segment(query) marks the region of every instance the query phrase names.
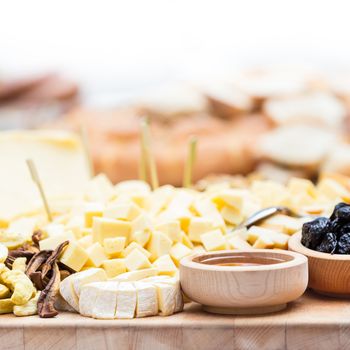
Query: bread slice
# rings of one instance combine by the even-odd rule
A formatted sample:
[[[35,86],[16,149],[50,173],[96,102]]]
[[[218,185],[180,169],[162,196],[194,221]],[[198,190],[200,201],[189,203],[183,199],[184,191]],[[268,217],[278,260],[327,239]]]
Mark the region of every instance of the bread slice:
[[[263,108],[265,114],[277,125],[284,125],[298,122],[309,123],[331,127],[339,128],[346,117],[347,112],[344,103],[336,97],[329,93],[325,92],[315,92],[307,94],[280,98],[269,99],[265,102]]]
[[[297,167],[316,167],[323,161],[336,141],[336,135],[332,132],[322,128],[319,128],[306,125],[292,125],[277,128],[264,135],[259,142],[257,151],[262,155],[262,157],[283,165]]]

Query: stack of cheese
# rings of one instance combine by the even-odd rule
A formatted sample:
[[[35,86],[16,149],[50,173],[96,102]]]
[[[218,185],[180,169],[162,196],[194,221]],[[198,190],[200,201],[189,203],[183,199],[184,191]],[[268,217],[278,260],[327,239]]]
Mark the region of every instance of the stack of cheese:
[[[183,310],[183,300],[179,282],[177,278],[166,276],[156,276],[158,271],[155,269],[147,269],[124,273],[115,278],[107,280],[107,276],[104,270],[99,268],[91,268],[91,269],[74,274],[65,279],[61,282],[60,289],[61,295],[70,306],[82,315],[100,319],[111,319],[120,318],[128,319],[136,317],[142,317],[158,315],[167,316]]]

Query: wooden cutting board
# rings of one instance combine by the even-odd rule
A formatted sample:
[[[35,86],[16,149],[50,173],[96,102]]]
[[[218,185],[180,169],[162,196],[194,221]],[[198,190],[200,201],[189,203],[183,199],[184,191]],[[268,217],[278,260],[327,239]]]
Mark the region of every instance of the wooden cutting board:
[[[49,349],[78,349],[87,350],[124,349],[148,349],[152,350],[167,349],[198,349],[202,350],[211,349],[263,349],[274,350],[287,349],[316,350],[350,349],[350,300],[341,300],[324,297],[309,292],[295,302],[290,304],[286,310],[273,314],[261,316],[227,316],[209,314],[202,311],[200,306],[195,304],[187,304],[184,312],[168,317],[155,317],[127,320],[97,320],[70,313],[62,313],[54,319],[41,319],[36,316],[18,318],[11,315],[0,315],[0,349],[28,349],[32,350]]]

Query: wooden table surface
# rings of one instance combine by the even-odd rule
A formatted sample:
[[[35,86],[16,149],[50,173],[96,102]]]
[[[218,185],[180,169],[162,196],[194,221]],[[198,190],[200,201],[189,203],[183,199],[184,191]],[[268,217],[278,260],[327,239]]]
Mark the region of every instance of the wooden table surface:
[[[203,312],[198,304],[187,304],[184,312],[168,317],[155,317],[127,320],[97,320],[70,313],[61,313],[58,317],[51,319],[41,319],[36,316],[26,317],[15,317],[11,315],[0,315],[0,349],[76,349],[91,350],[118,349],[201,349],[260,349],[289,349],[316,350],[350,349],[350,300],[341,300],[325,297],[309,292],[295,302],[290,304],[287,309],[274,314],[259,316],[228,316],[214,315]]]

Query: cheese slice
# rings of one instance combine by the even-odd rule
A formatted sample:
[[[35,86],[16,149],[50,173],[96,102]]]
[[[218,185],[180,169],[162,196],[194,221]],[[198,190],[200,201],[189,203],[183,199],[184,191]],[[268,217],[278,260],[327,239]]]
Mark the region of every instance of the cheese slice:
[[[132,283],[125,282],[121,282],[118,287],[117,300],[117,306],[115,314],[116,318],[120,318],[129,319],[134,318],[136,308],[137,300],[137,296],[136,289]]]
[[[119,293],[118,287],[119,283],[117,282],[103,282],[98,288],[99,290],[96,298],[94,307],[92,311],[92,317],[99,319],[114,319],[116,314],[117,302],[117,296]],[[122,302],[129,303],[125,300],[122,300]],[[124,305],[125,309],[128,305]]]
[[[33,183],[26,164],[26,159],[33,159],[38,170],[43,187],[51,205],[53,200],[64,197],[71,200],[82,194],[89,179],[89,173],[82,145],[79,137],[70,132],[41,130],[39,131],[8,131],[0,133],[0,162],[2,166],[0,177],[0,221],[7,224],[16,217],[22,214],[43,210],[42,202],[37,189]]]
[[[145,283],[141,281],[134,283],[137,293],[136,317],[143,317],[157,315],[158,313],[158,307],[157,290],[155,286],[149,283]]]
[[[79,311],[81,315],[86,316],[92,317],[98,294],[99,294],[100,288],[98,288],[106,282],[95,282],[84,285],[81,291],[79,299]]]

